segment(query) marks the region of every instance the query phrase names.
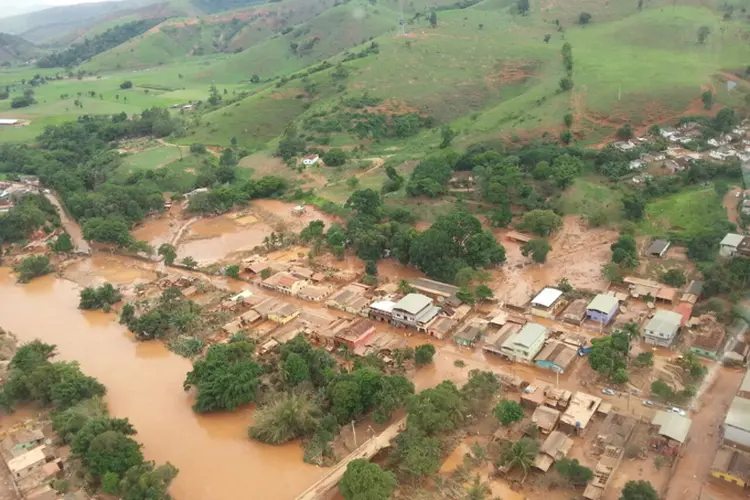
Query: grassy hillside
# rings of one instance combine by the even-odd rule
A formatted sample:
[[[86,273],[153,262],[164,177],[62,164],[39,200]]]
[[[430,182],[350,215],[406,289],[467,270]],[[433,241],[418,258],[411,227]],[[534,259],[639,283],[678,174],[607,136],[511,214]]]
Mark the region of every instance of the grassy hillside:
[[[22,38],[4,33],[0,33],[0,64],[14,64],[25,63],[44,53],[32,44]]]

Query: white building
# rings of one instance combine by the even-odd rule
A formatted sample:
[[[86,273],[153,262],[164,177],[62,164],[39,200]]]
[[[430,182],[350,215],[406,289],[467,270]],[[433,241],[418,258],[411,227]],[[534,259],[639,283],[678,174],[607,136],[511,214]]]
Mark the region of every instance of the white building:
[[[738,247],[743,240],[745,236],[739,234],[733,233],[728,233],[722,240],[720,243],[719,255],[723,257],[733,257],[737,252]]]
[[[750,400],[738,396],[734,398],[725,418],[723,425],[724,442],[750,451]]]
[[[646,343],[663,347],[670,347],[674,340],[681,325],[683,317],[678,313],[671,311],[659,309],[649,321],[644,328],[644,339]]]
[[[313,166],[317,164],[319,162],[320,158],[318,154],[311,154],[304,158],[302,162],[305,166]]]
[[[531,300],[531,313],[538,316],[553,319],[557,313],[565,304],[563,298],[563,292],[557,289],[550,287],[546,287],[535,297]]]
[[[501,346],[500,353],[512,361],[528,364],[532,364],[534,359],[544,346],[544,343],[548,335],[548,329],[541,325],[534,323],[527,323],[522,329],[508,338]]]

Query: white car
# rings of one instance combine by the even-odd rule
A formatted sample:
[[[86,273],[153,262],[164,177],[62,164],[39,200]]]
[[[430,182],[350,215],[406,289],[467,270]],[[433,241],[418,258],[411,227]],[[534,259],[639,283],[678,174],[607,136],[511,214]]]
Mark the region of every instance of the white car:
[[[649,400],[644,400],[643,402],[642,400],[642,405],[648,407],[652,407],[654,406],[654,402]]]
[[[685,411],[681,409],[676,407],[671,407],[673,408],[669,408],[668,412],[677,414],[686,418],[687,414]]]
[[[602,389],[602,393],[609,395],[614,395],[616,394],[614,390],[609,388],[604,388],[606,389]]]

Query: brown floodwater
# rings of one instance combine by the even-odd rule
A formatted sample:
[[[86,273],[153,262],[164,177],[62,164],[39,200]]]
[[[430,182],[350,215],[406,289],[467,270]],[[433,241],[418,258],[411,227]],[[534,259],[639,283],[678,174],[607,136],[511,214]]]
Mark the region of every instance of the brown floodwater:
[[[137,260],[115,255],[108,255],[104,253],[96,253],[91,257],[76,262],[66,267],[63,273],[65,277],[79,284],[87,286],[97,285],[106,282],[116,285],[128,285],[149,282],[155,279],[157,275],[152,265]]]
[[[238,222],[230,216],[222,216],[202,219],[192,224],[184,238],[177,248],[178,258],[181,259],[190,256],[201,264],[212,263],[220,260],[233,252],[246,251],[262,244],[265,237],[274,231],[270,226],[261,222],[247,225]]]
[[[98,312],[82,312],[77,309],[79,287],[69,281],[50,276],[37,279],[26,285],[16,285],[8,268],[0,268],[0,326],[14,332],[22,343],[38,338],[58,346],[59,359],[79,361],[83,371],[99,379],[108,389],[107,401],[112,415],[129,418],[138,431],[138,440],[143,444],[146,458],[160,462],[170,461],[181,470],[170,491],[176,500],[235,500],[241,498],[292,499],[325,474],[325,469],[309,466],[302,461],[303,451],[299,445],[269,446],[247,439],[247,426],[252,422],[252,410],[248,408],[232,413],[199,416],[192,412],[192,397],[182,390],[182,384],[190,365],[189,361],[171,353],[160,342],[136,343],[112,315]]]

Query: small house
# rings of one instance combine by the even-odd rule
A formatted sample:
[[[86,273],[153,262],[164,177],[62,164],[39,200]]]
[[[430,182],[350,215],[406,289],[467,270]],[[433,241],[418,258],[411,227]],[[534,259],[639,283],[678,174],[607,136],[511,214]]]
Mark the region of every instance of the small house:
[[[465,347],[472,347],[481,337],[483,330],[480,325],[473,323],[466,323],[455,333],[453,338],[456,344]]]
[[[563,374],[567,369],[577,358],[577,350],[573,347],[567,344],[553,340],[548,342],[536,357],[535,364],[541,368],[549,369],[557,373]]]
[[[25,452],[7,461],[7,466],[16,482],[29,476],[39,470],[46,464],[48,452],[46,446],[42,445]]]
[[[373,319],[384,322],[391,322],[393,318],[393,310],[396,305],[396,302],[389,300],[380,300],[382,301],[377,301],[370,304],[368,316]]]
[[[583,433],[602,402],[602,398],[578,391],[574,394],[571,399],[565,412],[561,417],[559,425],[563,432],[572,433]]]
[[[29,431],[23,430],[7,435],[2,441],[3,455],[11,457],[16,457],[44,443],[45,437],[41,430],[37,429]]]
[[[427,326],[427,333],[432,336],[438,339],[443,339],[455,328],[458,323],[458,320],[441,315],[434,318]]]
[[[424,278],[418,278],[409,282],[410,286],[420,293],[430,297],[436,300],[445,300],[455,296],[459,289],[455,286],[437,281]]]
[[[550,287],[546,287],[536,296],[531,300],[531,313],[538,316],[553,319],[557,313],[565,304],[563,297],[563,292],[557,289]]]
[[[541,325],[534,323],[527,323],[515,334],[507,338],[501,347],[501,354],[510,360],[516,362],[531,364],[536,356],[541,350],[548,335],[548,329]]]
[[[306,280],[296,277],[288,272],[279,272],[262,281],[260,285],[265,288],[277,291],[287,295],[295,295],[307,284]]]
[[[353,350],[357,347],[364,344],[371,335],[375,333],[376,330],[375,325],[371,320],[360,318],[349,322],[346,326],[336,333],[334,340],[337,345],[344,345]]]
[[[614,295],[598,294],[588,305],[586,309],[586,316],[591,320],[599,324],[604,325],[609,324],[619,309],[619,301]]]
[[[487,337],[483,346],[482,349],[487,352],[504,356],[502,349],[503,344],[512,336],[519,332],[522,326],[518,324],[507,322],[496,332]]]
[[[682,322],[682,316],[672,311],[658,309],[645,327],[643,336],[646,343],[663,347],[670,347],[676,337]]]
[[[669,448],[678,448],[685,442],[692,423],[690,418],[674,413],[658,410],[653,418],[651,422],[654,432],[666,440],[661,443]]]
[[[667,240],[661,239],[655,239],[649,247],[646,253],[650,256],[654,256],[662,259],[667,252],[672,243]]]
[[[326,306],[330,308],[339,310],[366,317],[369,309],[369,299],[365,296],[370,287],[359,283],[351,283],[337,292],[326,302]]]
[[[557,431],[552,431],[542,445],[534,461],[533,466],[545,472],[547,472],[554,462],[563,459],[568,455],[574,444],[573,440],[561,432]]]
[[[333,291],[333,288],[329,286],[314,284],[307,284],[298,291],[297,296],[301,299],[316,302],[321,302],[327,298]]]
[[[585,317],[587,302],[585,299],[576,299],[567,306],[563,312],[562,317],[563,321],[576,325],[580,325]]]
[[[432,299],[424,295],[416,293],[410,293],[396,303],[392,310],[392,321],[394,325],[417,329],[419,331],[427,331],[427,325],[439,312],[440,308],[433,305]]]
[[[18,124],[20,120],[16,119],[10,119],[0,118],[0,126],[14,126]]]
[[[537,426],[542,434],[548,434],[555,430],[561,414],[560,411],[544,405],[537,406],[532,415],[532,423]]]
[[[742,235],[734,233],[728,233],[721,241],[719,245],[719,255],[722,257],[733,257],[737,252],[739,246],[742,242],[745,237]]]
[[[320,158],[318,154],[311,154],[307,156],[302,160],[303,165],[308,166],[313,166],[317,164],[320,160]]]

